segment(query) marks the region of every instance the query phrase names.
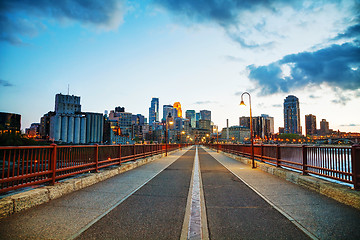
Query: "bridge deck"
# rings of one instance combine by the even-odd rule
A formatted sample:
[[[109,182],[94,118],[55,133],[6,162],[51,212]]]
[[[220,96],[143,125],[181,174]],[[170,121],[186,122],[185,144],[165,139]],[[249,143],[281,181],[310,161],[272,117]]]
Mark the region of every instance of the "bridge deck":
[[[0,239],[103,239],[179,239],[185,225],[187,202],[195,153],[195,147],[190,150],[183,150],[172,155],[119,175],[105,181],[28,210],[0,220]],[[279,239],[292,238],[302,239],[311,237],[325,239],[360,239],[360,211],[261,171],[250,167],[216,152],[199,148],[200,172],[204,194],[204,202],[206,209],[207,225],[210,239],[232,239],[236,238],[247,239]]]

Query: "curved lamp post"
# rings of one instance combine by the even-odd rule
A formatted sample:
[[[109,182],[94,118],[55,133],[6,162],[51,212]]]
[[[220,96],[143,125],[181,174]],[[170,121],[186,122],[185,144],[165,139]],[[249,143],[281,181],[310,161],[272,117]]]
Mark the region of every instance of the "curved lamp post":
[[[252,164],[252,168],[256,168],[254,160],[254,151],[253,134],[253,127],[252,116],[251,99],[251,95],[247,92],[243,92],[241,96],[241,100],[240,105],[242,106],[246,106],[243,100],[243,95],[246,94],[249,96],[249,100],[250,114],[250,130],[251,146],[251,156]]]
[[[166,149],[165,156],[167,156],[168,150],[168,137],[169,139],[168,135],[169,135],[168,131],[168,127],[169,123],[171,125],[174,123],[172,121],[168,122],[170,123],[166,122],[166,130],[165,134],[166,140]]]

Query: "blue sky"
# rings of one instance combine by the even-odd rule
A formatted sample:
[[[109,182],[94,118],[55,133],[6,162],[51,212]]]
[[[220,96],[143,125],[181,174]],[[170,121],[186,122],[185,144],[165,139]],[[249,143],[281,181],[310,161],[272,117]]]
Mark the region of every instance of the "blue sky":
[[[98,0],[51,1],[47,0],[1,0],[0,6],[0,111],[22,114],[22,128],[26,128],[33,122],[37,122],[44,113],[54,109],[55,93],[66,93],[70,84],[70,94],[81,96],[82,111],[103,112],[123,105],[129,112],[140,113],[148,117],[148,109],[152,97],[159,97],[161,106],[180,101],[184,110],[193,109],[197,111],[204,109],[211,110],[213,122],[221,127],[225,126],[227,117],[232,125],[238,124],[238,116],[248,116],[249,109],[239,106],[241,92],[248,91],[252,96],[253,115],[268,114],[275,118],[275,128],[283,126],[283,101],[287,95],[296,95],[300,101],[301,125],[305,128],[304,114],[313,114],[317,116],[318,126],[321,119],[327,119],[334,130],[360,132],[360,38],[360,0],[296,1],[276,0],[272,1],[198,0],[150,0],[144,1]]]

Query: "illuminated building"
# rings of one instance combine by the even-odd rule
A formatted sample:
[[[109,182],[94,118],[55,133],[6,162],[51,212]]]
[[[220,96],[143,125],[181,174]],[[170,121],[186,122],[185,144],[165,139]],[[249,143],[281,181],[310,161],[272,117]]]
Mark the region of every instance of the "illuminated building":
[[[32,123],[30,127],[25,129],[25,133],[28,137],[29,138],[34,138],[39,136],[40,128],[40,123]]]
[[[152,98],[151,103],[151,105],[149,109],[149,125],[152,126],[155,122],[159,122],[159,98]]]
[[[263,118],[268,120],[269,121],[268,125],[269,123],[268,131],[270,134],[274,134],[274,117],[270,117],[269,115],[265,114],[261,114],[261,118],[262,116]]]
[[[132,120],[133,116],[132,113],[126,112],[119,112],[112,110],[111,109],[109,116],[109,120],[116,120],[118,123],[118,125],[121,129],[122,135],[132,138]]]
[[[206,120],[200,119],[199,122],[199,129],[204,129],[209,131],[210,133],[211,131],[211,122],[210,120]]]
[[[316,116],[311,114],[307,115],[305,115],[305,130],[306,136],[313,135],[315,135],[317,133],[316,120]]]
[[[320,129],[319,131],[320,135],[327,135],[331,133],[332,131],[332,129],[329,129],[329,122],[326,121],[326,119],[322,119],[322,121],[320,123]]]
[[[17,114],[11,113],[0,112],[0,134],[3,133],[20,133],[21,125],[21,115]]]
[[[233,142],[237,142],[242,143],[246,141],[250,141],[250,129],[242,126],[230,126],[232,127],[222,129],[222,135],[221,140],[226,141],[229,139],[233,141]],[[225,133],[228,132],[229,134],[229,138],[224,138],[224,133]]]
[[[166,120],[168,117],[170,113],[170,116],[174,118],[175,117],[177,116],[177,110],[171,105],[163,105],[163,121],[167,121]]]
[[[177,111],[177,117],[182,118],[182,111],[180,102],[175,102],[173,106]]]
[[[299,99],[292,95],[290,95],[285,98],[283,106],[284,106],[284,133],[301,134],[302,132],[300,122],[300,114]]]
[[[186,113],[186,118],[190,120],[190,124],[192,128],[196,128],[196,115],[195,110],[187,110]]]
[[[210,120],[211,122],[211,111],[207,110],[201,110],[200,113],[200,119],[203,120]]]
[[[116,120],[112,120],[106,119],[104,125],[104,143],[109,145],[120,144],[134,144],[134,141],[128,136],[126,136],[122,135],[121,129],[118,125],[118,121]]]
[[[264,114],[264,115],[252,117],[253,121],[253,137],[256,138],[265,138],[265,137],[269,138],[272,133],[273,133],[271,129],[274,129],[274,126],[273,117],[269,117],[269,116]],[[241,126],[250,129],[250,117],[246,117],[244,116],[239,118],[240,127]]]

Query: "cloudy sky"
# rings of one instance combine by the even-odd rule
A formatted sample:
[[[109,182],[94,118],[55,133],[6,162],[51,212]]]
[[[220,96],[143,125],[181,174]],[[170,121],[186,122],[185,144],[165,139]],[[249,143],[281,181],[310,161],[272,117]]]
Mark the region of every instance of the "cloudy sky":
[[[0,0],[0,111],[22,114],[22,128],[26,128],[33,122],[37,122],[44,113],[54,109],[55,93],[67,93],[70,85],[70,94],[81,96],[82,111],[102,112],[113,109],[117,106],[124,106],[128,112],[144,114],[148,118],[148,109],[152,97],[159,97],[161,106],[181,101],[183,110],[193,109],[197,111],[207,109],[212,111],[212,121],[223,128],[228,118],[231,125],[237,125],[239,116],[248,116],[249,108],[239,106],[241,92],[248,91],[252,97],[253,115],[268,114],[275,118],[275,129],[283,126],[283,101],[287,95],[296,95],[300,101],[301,125],[305,128],[305,114],[317,115],[318,127],[320,119],[326,119],[334,130],[360,132],[360,0],[315,0],[311,1],[269,0],[141,0],[74,0],[62,1],[40,0]]]

